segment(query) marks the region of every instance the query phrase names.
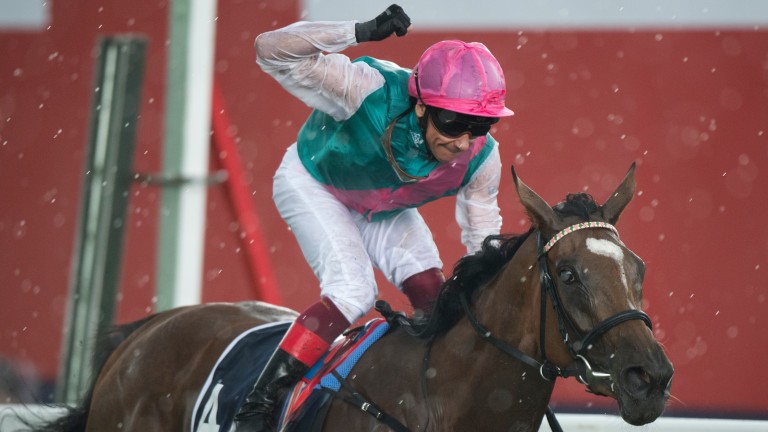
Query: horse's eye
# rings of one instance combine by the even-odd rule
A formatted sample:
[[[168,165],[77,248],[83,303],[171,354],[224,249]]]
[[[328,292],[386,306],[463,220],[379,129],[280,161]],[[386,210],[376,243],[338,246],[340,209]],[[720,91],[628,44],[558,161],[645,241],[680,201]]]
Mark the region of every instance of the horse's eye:
[[[572,269],[568,267],[564,267],[559,270],[559,278],[563,283],[567,284],[571,284],[577,281],[576,276],[573,270],[574,269]]]

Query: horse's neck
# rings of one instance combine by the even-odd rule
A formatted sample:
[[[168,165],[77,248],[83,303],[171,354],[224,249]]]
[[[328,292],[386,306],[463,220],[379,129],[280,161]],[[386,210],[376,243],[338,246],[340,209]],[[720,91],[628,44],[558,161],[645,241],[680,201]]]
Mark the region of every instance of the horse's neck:
[[[433,430],[507,430],[536,431],[554,387],[553,383],[544,381],[536,370],[511,357],[480,337],[467,319],[463,318],[448,333],[434,342],[428,373],[429,405],[430,416],[439,427]],[[535,348],[535,342],[523,340],[514,347],[521,348],[527,344]],[[498,337],[508,341],[505,333],[493,333]],[[514,317],[510,316],[510,327],[514,326]]]
[[[534,429],[544,412],[553,388],[553,383],[544,381],[536,370],[505,353],[481,337],[465,316],[442,337],[434,342],[431,364],[436,372],[435,379],[430,385],[433,389],[435,404],[434,411],[457,412],[454,421],[479,430],[491,430],[506,418],[508,428],[510,419],[520,419],[520,430]],[[479,322],[497,338],[530,356],[539,359],[539,295],[537,266],[531,266],[535,261],[535,248],[530,241],[524,244],[513,259],[500,274],[479,292],[471,307]],[[452,428],[458,431],[456,423],[451,423]],[[453,371],[454,375],[439,371]]]
[[[501,335],[505,342],[542,362],[540,343],[546,343],[545,349],[548,360],[561,367],[565,367],[572,362],[572,358],[559,333],[557,318],[548,295],[547,298],[545,333],[546,341],[541,341],[541,308],[542,290],[539,267],[537,261],[536,236],[529,237],[497,277],[484,287],[475,302],[474,310],[480,322],[495,335]]]
[[[538,358],[539,353],[540,293],[538,268],[535,261],[535,243],[530,237],[520,248],[513,258],[500,272],[496,277],[480,290],[472,308],[479,322],[496,336],[530,356]]]

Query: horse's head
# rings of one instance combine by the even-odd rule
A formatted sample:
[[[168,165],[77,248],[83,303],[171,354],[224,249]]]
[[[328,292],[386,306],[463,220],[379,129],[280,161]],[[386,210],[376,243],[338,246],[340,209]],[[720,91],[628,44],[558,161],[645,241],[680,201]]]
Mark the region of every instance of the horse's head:
[[[634,195],[634,164],[623,181],[606,202],[601,207],[585,194],[569,195],[567,200],[552,208],[513,173],[518,195],[530,218],[534,229],[539,233],[539,269],[544,299],[551,305],[548,315],[541,325],[545,329],[546,341],[541,341],[542,355],[563,370],[577,370],[574,374],[594,393],[613,397],[617,400],[622,417],[630,424],[640,425],[654,421],[663,411],[669,396],[673,367],[653,335],[650,320],[642,311],[642,285],[645,267],[644,262],[622,242],[613,226]]]

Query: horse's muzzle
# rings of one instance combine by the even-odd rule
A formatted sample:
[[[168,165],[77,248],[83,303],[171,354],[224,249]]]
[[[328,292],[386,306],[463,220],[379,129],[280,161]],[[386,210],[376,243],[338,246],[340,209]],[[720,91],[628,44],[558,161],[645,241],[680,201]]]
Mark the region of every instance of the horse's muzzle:
[[[618,387],[615,395],[619,404],[622,418],[629,423],[637,426],[649,423],[657,419],[663,412],[670,394],[671,383],[674,372],[672,365],[666,358],[661,358],[656,361],[648,364],[625,367],[620,373],[618,379]]]

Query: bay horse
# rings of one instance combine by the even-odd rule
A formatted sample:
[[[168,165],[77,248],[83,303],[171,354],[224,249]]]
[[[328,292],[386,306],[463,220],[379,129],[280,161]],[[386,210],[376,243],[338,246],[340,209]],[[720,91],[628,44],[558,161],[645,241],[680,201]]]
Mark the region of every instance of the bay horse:
[[[487,237],[481,250],[458,261],[452,277],[444,284],[432,314],[421,321],[403,319],[413,325],[394,326],[364,354],[349,375],[349,383],[360,396],[373,403],[406,431],[537,431],[548,410],[548,405],[557,377],[576,377],[592,393],[616,399],[621,417],[633,426],[650,423],[662,414],[669,396],[673,369],[660,344],[654,338],[649,317],[641,310],[644,262],[620,240],[614,225],[634,194],[634,163],[624,179],[602,206],[585,193],[572,194],[552,208],[513,173],[516,191],[532,225],[524,234]],[[242,332],[264,323],[296,319],[297,312],[260,302],[208,304],[170,309],[133,324],[117,327],[106,345],[113,351],[104,355],[95,382],[79,407],[71,408],[71,413],[39,430],[55,431],[191,431],[190,416],[198,394],[223,349]],[[358,407],[334,398],[320,431],[384,431],[390,428]]]

